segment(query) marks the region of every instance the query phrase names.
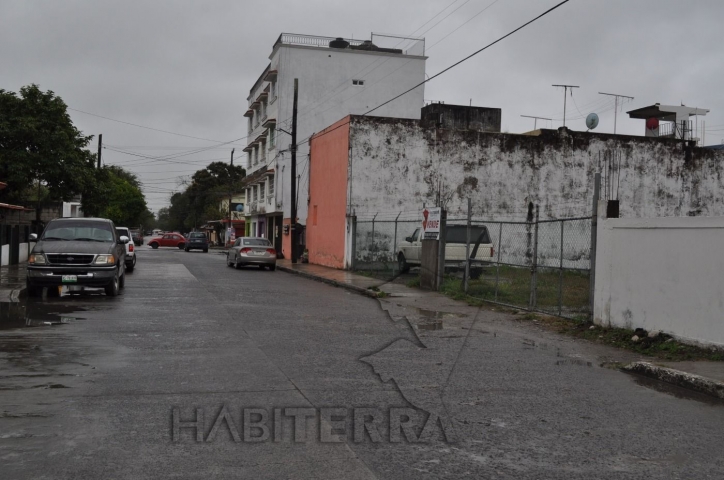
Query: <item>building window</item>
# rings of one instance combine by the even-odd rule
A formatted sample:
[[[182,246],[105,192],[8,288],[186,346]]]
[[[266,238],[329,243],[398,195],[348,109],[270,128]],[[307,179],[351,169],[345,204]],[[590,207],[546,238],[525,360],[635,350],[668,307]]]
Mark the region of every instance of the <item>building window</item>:
[[[274,189],[275,183],[274,185],[275,179],[275,178],[273,175],[269,177],[269,186],[268,188],[269,194],[271,197],[274,193]]]
[[[252,165],[252,154],[251,152],[247,152],[247,163],[249,169]]]
[[[266,119],[267,113],[267,105],[266,101],[263,101],[260,108],[262,120]]]
[[[255,147],[254,150],[254,165],[257,165],[259,161],[259,151],[258,147]]]
[[[262,142],[260,145],[260,147],[261,155],[260,153],[261,159],[261,161],[263,164],[266,160],[266,142]]]
[[[261,182],[259,186],[260,191],[259,196],[260,194],[260,199],[263,200],[265,196],[265,182]]]
[[[256,186],[252,186],[253,197],[253,201],[256,202],[258,200],[257,195],[257,190]]]
[[[354,86],[364,86],[364,82],[366,81],[359,79],[353,79],[352,81]]]
[[[270,82],[270,99],[269,104],[273,103],[276,99],[277,94],[276,89],[276,82],[274,82],[276,81]]]
[[[275,147],[275,126],[271,127],[273,128],[269,128],[269,132],[268,136],[269,140],[269,149],[271,149]]]

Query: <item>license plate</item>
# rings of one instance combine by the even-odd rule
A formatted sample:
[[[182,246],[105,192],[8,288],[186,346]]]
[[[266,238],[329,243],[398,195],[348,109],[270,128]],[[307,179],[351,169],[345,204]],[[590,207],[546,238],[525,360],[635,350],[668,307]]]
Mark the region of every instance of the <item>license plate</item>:
[[[257,256],[265,255],[264,254],[264,252],[253,251],[249,253],[252,255]]]
[[[77,276],[75,275],[62,275],[62,283],[77,283]]]

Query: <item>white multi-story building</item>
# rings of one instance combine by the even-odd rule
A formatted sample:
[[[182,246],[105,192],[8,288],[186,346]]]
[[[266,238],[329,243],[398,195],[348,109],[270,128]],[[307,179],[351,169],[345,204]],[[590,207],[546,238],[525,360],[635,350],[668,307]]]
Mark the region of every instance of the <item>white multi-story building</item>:
[[[247,235],[268,237],[289,258],[291,243],[288,232],[283,226],[291,223],[291,190],[290,154],[294,80],[298,80],[297,149],[297,215],[299,223],[306,225],[309,176],[309,140],[311,136],[350,114],[363,114],[424,81],[425,69],[424,40],[373,34],[370,41],[282,33],[274,44],[269,63],[251,89],[248,99],[248,109],[244,115],[248,117],[247,174],[245,182],[247,206],[246,215]],[[424,85],[419,87],[374,111],[370,115],[387,117],[419,119],[424,102]]]

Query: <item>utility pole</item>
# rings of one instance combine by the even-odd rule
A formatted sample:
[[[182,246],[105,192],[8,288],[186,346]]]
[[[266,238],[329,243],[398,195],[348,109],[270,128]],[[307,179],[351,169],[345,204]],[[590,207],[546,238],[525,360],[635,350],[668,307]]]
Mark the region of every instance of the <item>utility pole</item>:
[[[572,89],[575,88],[580,88],[579,86],[569,85],[551,85],[555,87],[560,87],[564,88],[564,110],[563,121],[563,125],[565,128],[566,112],[566,107],[567,95],[568,89],[571,89],[571,96],[572,94]]]
[[[102,144],[102,134],[99,134],[98,139],[98,145],[97,164],[97,168],[100,169],[101,167]]]
[[[296,233],[297,214],[296,193],[297,189],[296,180],[296,161],[297,139],[297,114],[298,92],[298,79],[295,77],[294,82],[293,107],[291,139],[291,215],[291,223],[290,227],[291,243],[291,260],[293,264],[297,263],[297,259],[295,250],[296,244]]]
[[[619,98],[624,98],[632,100],[634,99],[634,97],[616,94],[606,93],[600,92],[598,93],[602,95],[613,96],[615,97],[615,106],[614,127],[614,135],[616,134],[617,120],[618,102]]]
[[[228,206],[229,223],[228,238],[226,239],[227,243],[230,241],[232,228],[233,228],[233,224],[231,215],[232,211],[233,184],[233,166],[234,154],[235,148],[232,148],[231,154],[230,167],[231,165],[230,174],[229,199]]]
[[[539,119],[552,121],[552,119],[544,117],[533,116],[525,115],[520,115],[521,117],[526,118],[533,118],[534,120],[534,130],[538,129],[537,128],[537,120]]]

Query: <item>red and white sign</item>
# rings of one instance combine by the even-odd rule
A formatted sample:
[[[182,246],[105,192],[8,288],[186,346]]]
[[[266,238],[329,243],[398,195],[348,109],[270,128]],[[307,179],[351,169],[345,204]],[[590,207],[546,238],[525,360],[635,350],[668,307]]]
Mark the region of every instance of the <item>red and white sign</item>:
[[[441,215],[441,207],[433,207],[423,209],[423,222],[422,233],[423,231],[422,239],[429,240],[439,240]]]

